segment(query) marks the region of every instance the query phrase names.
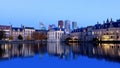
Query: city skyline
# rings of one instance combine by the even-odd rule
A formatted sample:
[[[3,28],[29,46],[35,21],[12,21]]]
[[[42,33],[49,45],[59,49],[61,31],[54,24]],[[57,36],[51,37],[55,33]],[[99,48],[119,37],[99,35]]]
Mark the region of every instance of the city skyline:
[[[58,20],[67,20],[74,21],[78,22],[78,26],[81,27],[85,27],[89,25],[93,25],[97,23],[98,20],[101,24],[105,19],[110,18],[108,19],[113,18],[113,20],[119,19],[120,18],[119,14],[120,10],[118,9],[120,5],[119,4],[120,1],[118,0],[110,0],[112,1],[107,0],[103,1],[105,0],[98,1],[94,0],[90,1],[86,0],[70,0],[72,1],[66,0],[59,0],[61,1],[49,0],[51,1],[46,0],[42,1],[43,0],[35,0],[37,1],[24,0],[26,1],[22,0],[5,0],[0,2],[0,23],[4,25],[9,25],[11,24],[15,26],[21,26],[19,25],[24,24],[26,26],[32,26],[36,28],[39,28],[39,22],[43,22],[47,28],[49,24],[53,24],[57,25]]]
[[[79,67],[86,68],[120,68],[120,14],[119,16],[120,12],[119,5],[120,7],[120,0],[0,0],[0,64],[1,68],[38,68],[42,67],[47,68],[81,68]]]

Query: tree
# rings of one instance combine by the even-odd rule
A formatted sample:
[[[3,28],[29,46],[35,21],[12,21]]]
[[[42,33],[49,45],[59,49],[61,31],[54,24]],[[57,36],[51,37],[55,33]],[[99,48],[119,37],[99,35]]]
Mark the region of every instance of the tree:
[[[0,31],[0,40],[4,39],[6,36],[4,31]]]
[[[97,38],[93,38],[93,42],[98,42],[99,40]]]
[[[23,40],[23,38],[20,34],[18,37],[19,40]]]
[[[31,40],[31,37],[29,36],[27,36],[27,40]]]
[[[73,39],[69,37],[64,40],[69,41]]]
[[[13,36],[9,36],[9,40],[13,40]]]

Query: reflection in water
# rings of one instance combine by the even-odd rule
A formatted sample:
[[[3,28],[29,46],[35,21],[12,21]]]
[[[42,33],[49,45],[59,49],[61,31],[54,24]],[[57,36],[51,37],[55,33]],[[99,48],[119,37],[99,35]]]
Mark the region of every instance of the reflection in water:
[[[120,44],[97,44],[99,45],[94,44],[90,44],[86,43],[88,44],[83,43],[79,44],[75,43],[67,45],[68,44],[60,43],[35,43],[31,44],[30,42],[30,44],[26,43],[13,44],[9,43],[9,44],[7,43],[3,43],[5,44],[0,44],[0,60],[9,59],[15,58],[16,57],[23,58],[28,57],[32,57],[36,55],[37,54],[38,54],[43,57],[44,54],[48,54],[49,56],[53,56],[57,57],[61,59],[68,59],[72,57],[74,59],[79,58],[79,56],[86,56],[90,58],[104,59],[108,61],[111,61],[120,62]]]
[[[86,44],[82,43],[81,45],[74,45],[72,46],[72,50],[73,54],[77,55],[88,56],[90,58],[104,59],[108,61],[113,61],[120,62],[120,44],[100,44],[96,46],[95,46],[92,44]]]
[[[48,53],[49,55],[58,56],[60,58],[64,58],[68,59],[70,56],[70,46],[68,46],[63,43],[64,44],[56,43],[48,43],[47,48]]]
[[[43,55],[42,54],[46,53],[47,50],[46,47],[47,44],[38,44],[40,43],[34,44],[24,44],[20,43],[22,44],[0,44],[0,57],[1,61],[3,59],[8,59],[16,57],[22,57],[20,58],[29,57],[35,56],[34,55],[39,53],[39,54]]]

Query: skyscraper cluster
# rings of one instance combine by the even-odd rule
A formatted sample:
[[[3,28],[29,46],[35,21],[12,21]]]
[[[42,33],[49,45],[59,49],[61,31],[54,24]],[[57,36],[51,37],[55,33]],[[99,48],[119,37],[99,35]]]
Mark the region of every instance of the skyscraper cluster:
[[[65,22],[61,20],[59,20],[58,23],[58,27],[63,28],[65,28],[66,33],[69,34],[71,30],[71,24],[70,26],[71,22],[69,20],[65,20]],[[72,24],[72,30],[77,29],[77,22],[73,21]]]

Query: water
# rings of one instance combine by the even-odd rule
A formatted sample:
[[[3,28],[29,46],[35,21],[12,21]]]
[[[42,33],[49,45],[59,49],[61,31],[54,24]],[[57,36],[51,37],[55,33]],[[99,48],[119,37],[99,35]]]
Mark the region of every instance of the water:
[[[120,68],[120,44],[97,44],[83,43],[79,44],[75,43],[74,44],[70,43],[71,44],[59,43],[25,43],[1,43],[0,46],[0,68],[26,68],[24,67],[31,68],[41,68],[39,67],[49,68],[81,68],[79,67],[84,68]]]

